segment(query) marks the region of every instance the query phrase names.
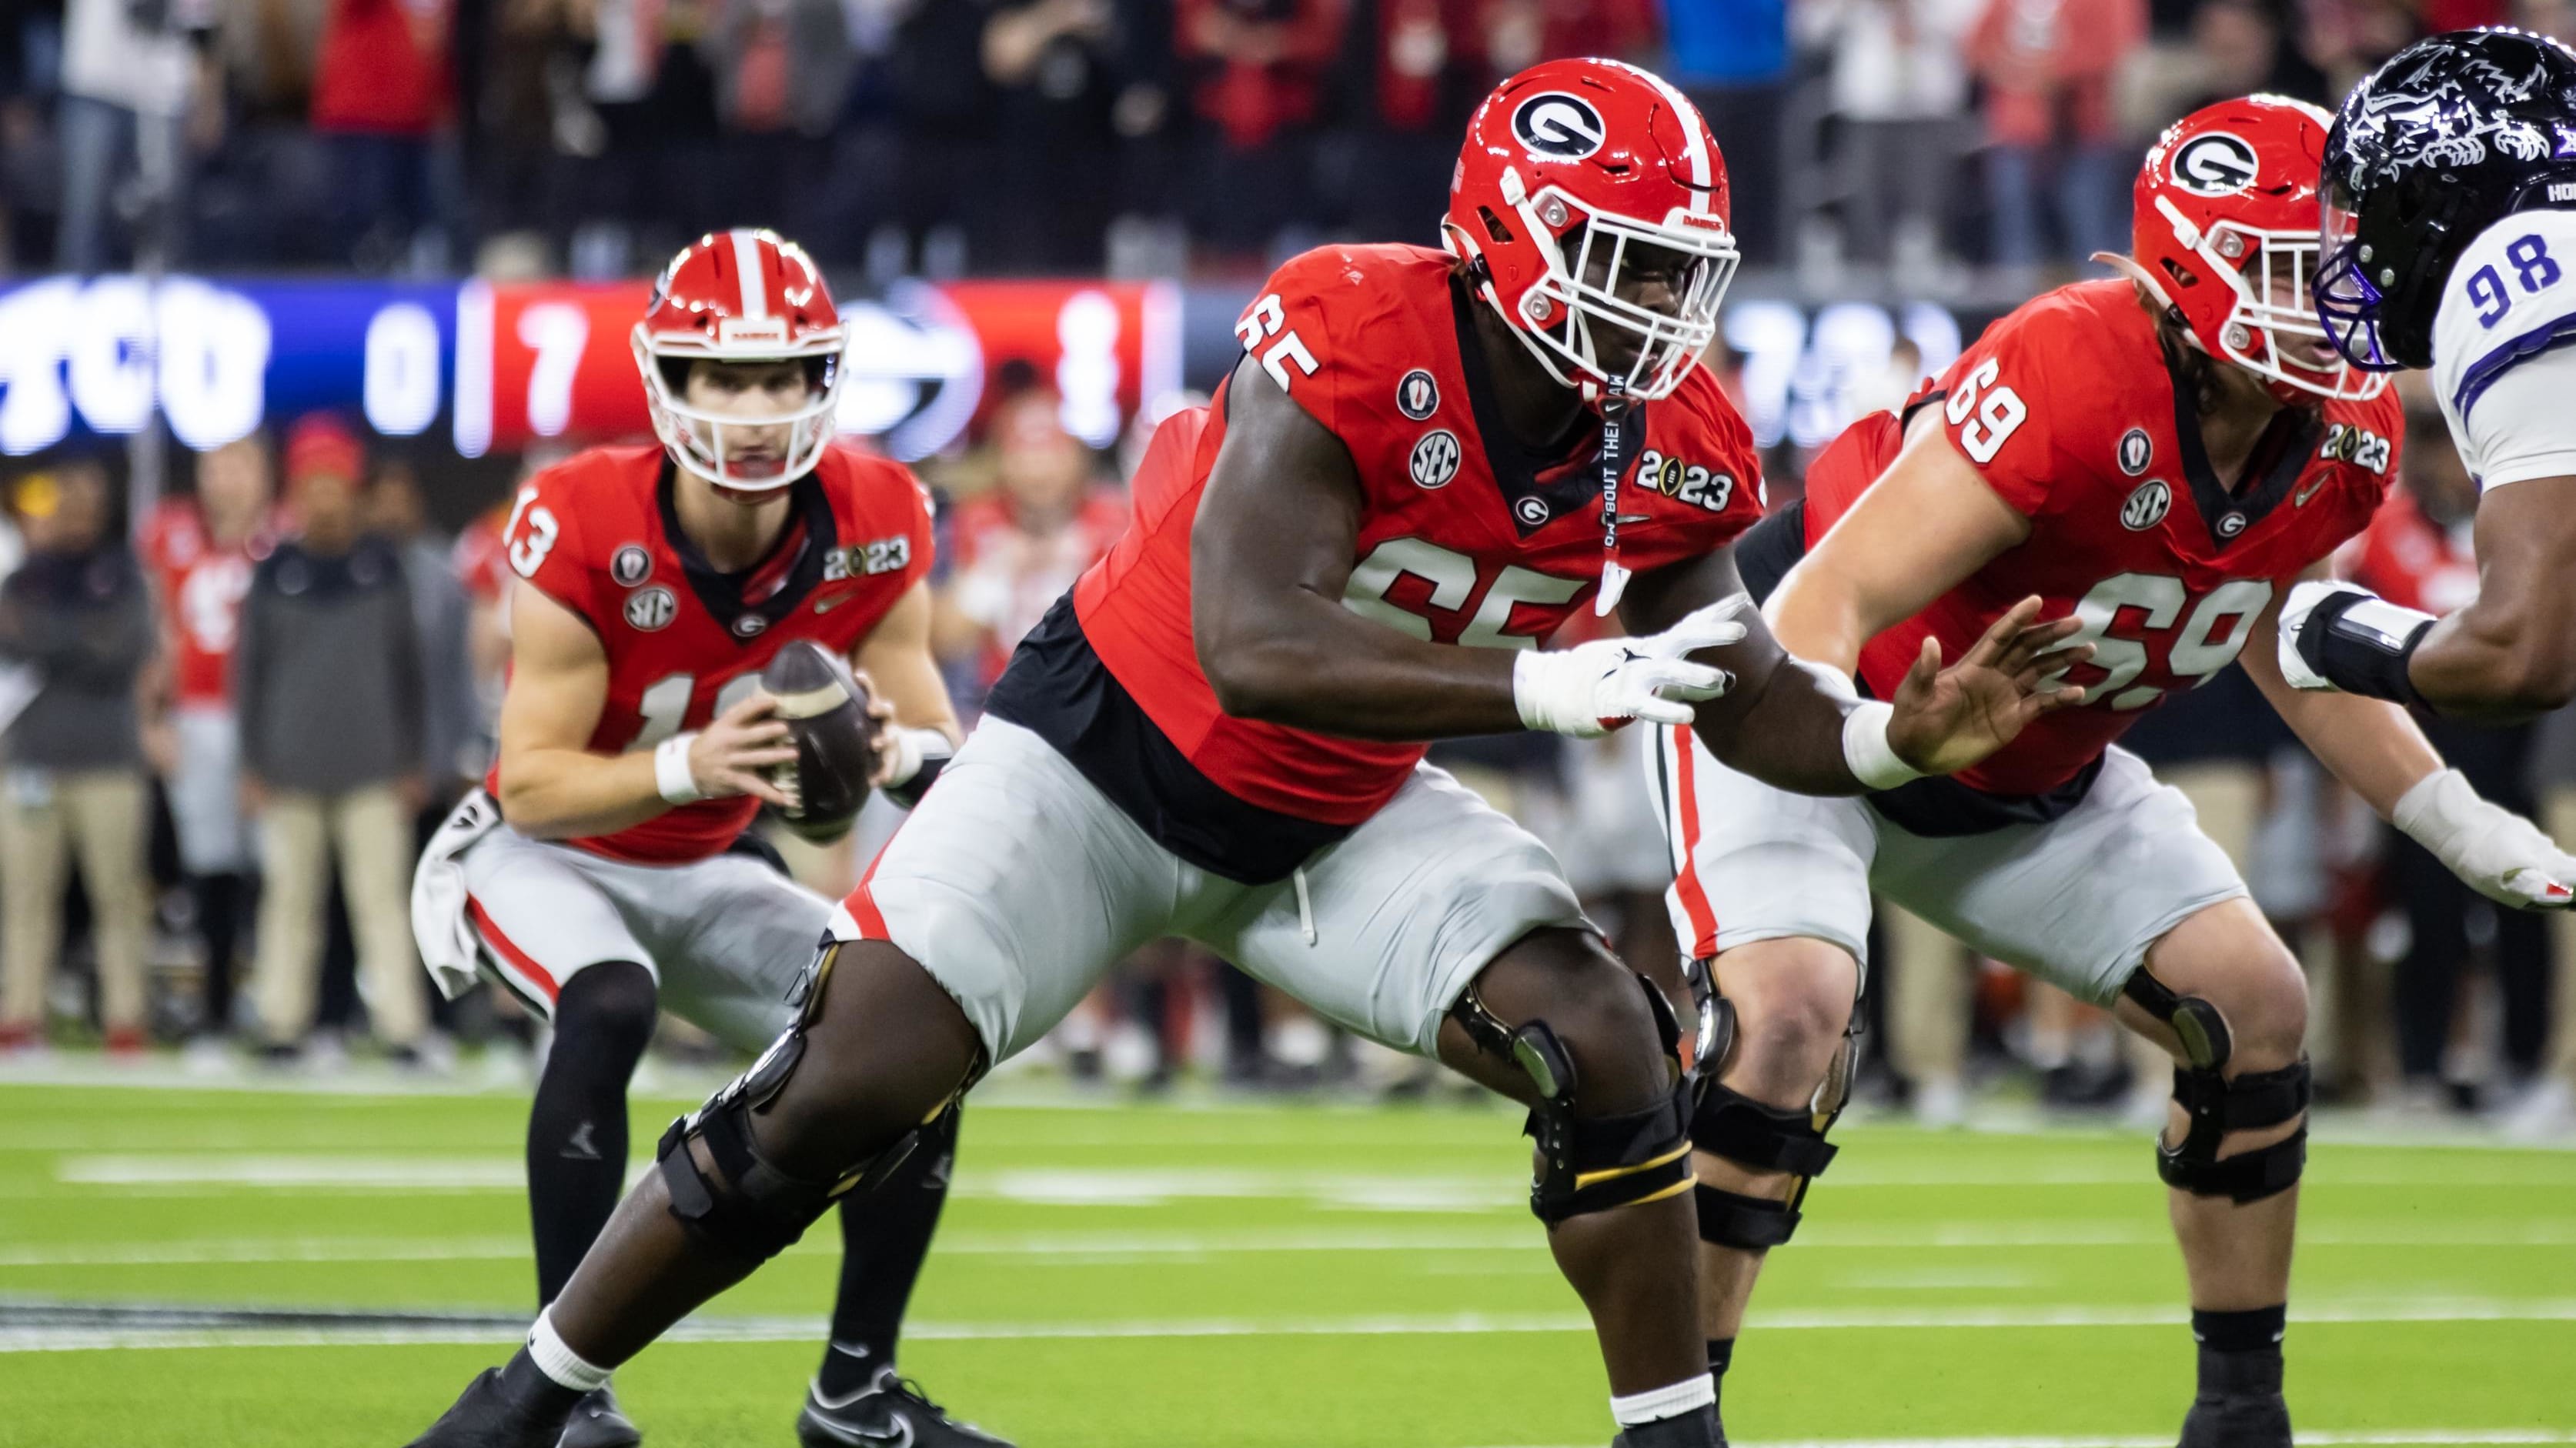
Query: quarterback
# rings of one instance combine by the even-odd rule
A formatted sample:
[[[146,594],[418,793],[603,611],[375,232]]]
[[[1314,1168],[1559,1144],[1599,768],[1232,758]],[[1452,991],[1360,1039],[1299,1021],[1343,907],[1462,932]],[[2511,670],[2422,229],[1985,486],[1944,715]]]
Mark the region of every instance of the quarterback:
[[[831,916],[831,902],[796,885],[746,832],[762,804],[790,805],[772,772],[797,757],[760,674],[784,645],[802,639],[854,661],[875,696],[876,786],[908,804],[952,751],[958,727],[929,652],[931,515],[909,471],[834,440],[844,332],[821,276],[801,250],[764,231],[702,237],[673,258],[632,338],[660,445],[591,449],[537,474],[521,487],[499,539],[512,575],[511,660],[491,774],[434,838],[416,873],[412,913],[425,964],[451,997],[488,974],[553,1027],[529,1123],[527,1161],[541,1304],[556,1298],[607,1221],[627,1177],[627,1084],[663,1008],[746,1050],[759,1050],[794,1018],[791,988]],[[796,1429],[808,1447],[901,1440],[925,1448],[968,1448],[1000,1441],[948,1418],[894,1372],[895,1333],[944,1199],[954,1120],[865,1209],[843,1211],[844,1263],[830,1344]],[[638,1441],[601,1375],[568,1410],[562,1448],[615,1448]]]
[[[2469,717],[2526,718],[2576,700],[2576,412],[2568,407],[2576,372],[2576,126],[2576,53],[2554,39],[2493,28],[2439,35],[2402,50],[2353,90],[2336,119],[2323,162],[2323,216],[2329,250],[2317,287],[2318,312],[2343,356],[2373,373],[2430,367],[2437,397],[2466,463],[2483,490],[2473,529],[2481,584],[2474,602],[2439,621],[2343,582],[2303,584],[2281,613],[2279,649],[2283,674],[2302,688],[2336,688]]]
[[[988,1067],[1037,1041],[1126,953],[1164,933],[1191,936],[1358,1034],[1439,1060],[1532,1106],[1535,1215],[1596,1328],[1624,1448],[1712,1448],[1720,1432],[1699,1345],[1687,1139],[1690,1083],[1667,998],[1608,953],[1543,845],[1422,759],[1427,739],[1529,728],[1592,737],[1627,719],[1697,724],[1716,756],[1784,786],[1849,793],[1900,768],[1952,768],[1980,757],[2069,693],[2036,690],[2044,650],[2073,625],[2031,626],[2036,599],[2008,612],[1945,673],[1930,649],[1885,703],[1856,705],[1787,662],[1743,598],[1726,545],[1759,514],[1760,485],[1747,428],[1697,365],[1735,262],[1723,160],[1696,109],[1656,76],[1610,61],[1553,61],[1511,78],[1477,110],[1453,186],[1445,252],[1402,246],[1327,247],[1286,263],[1239,320],[1245,353],[1211,405],[1166,420],[1134,480],[1133,526],[1018,649],[975,732],[845,902],[812,969],[802,1018],[753,1070],[686,1121],[510,1365],[479,1380],[421,1442],[538,1448],[574,1391],[791,1242],[839,1194],[872,1190]],[[1583,606],[1618,607],[1632,635],[1544,653],[1534,645]]]
[[[1874,891],[1966,943],[2107,1007],[2179,1063],[2156,1162],[2186,1266],[2200,1386],[2181,1433],[2186,1448],[2288,1448],[2280,1353],[2309,1088],[2302,972],[2182,797],[2114,742],[2147,709],[2238,661],[2325,765],[2479,889],[2517,903],[2515,872],[2576,869],[2532,825],[2477,797],[2393,704],[2292,690],[2263,646],[2282,596],[2367,524],[2394,480],[2402,410],[2381,379],[2351,369],[2329,349],[2306,301],[2318,248],[2312,181],[2329,117],[2304,103],[2260,96],[2205,107],[2169,129],[2148,152],[2134,189],[2133,255],[2107,258],[2123,275],[2057,289],[2000,320],[1903,410],[1862,419],[1818,457],[1802,504],[1766,520],[1738,551],[1783,646],[1883,698],[1928,639],[1955,647],[2030,593],[2073,615],[2094,652],[2060,672],[2087,692],[1972,768],[1848,800],[1793,795],[1672,730],[1649,764],[1668,804],[1678,869],[1671,901],[1714,1027],[1704,1070],[1716,1075],[1694,1118],[1709,1364],[1722,1376],[1765,1251],[1792,1239],[1808,1187],[1836,1155],[1824,1136],[1843,1100]]]

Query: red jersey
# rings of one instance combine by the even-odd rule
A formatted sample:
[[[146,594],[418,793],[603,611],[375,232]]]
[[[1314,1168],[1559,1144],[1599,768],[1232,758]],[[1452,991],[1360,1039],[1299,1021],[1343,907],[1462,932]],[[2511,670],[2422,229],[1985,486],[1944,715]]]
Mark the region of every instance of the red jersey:
[[[1129,508],[1123,491],[1105,486],[1088,490],[1071,518],[1046,536],[1033,538],[1021,530],[1011,498],[997,491],[961,504],[954,511],[951,524],[950,594],[961,602],[975,600],[971,611],[990,634],[979,662],[980,681],[987,686],[1002,672],[1018,642],[1037,626],[1051,604],[1108,551],[1126,528]]]
[[[503,534],[514,573],[581,617],[600,638],[610,666],[607,695],[587,748],[608,755],[649,748],[679,731],[699,728],[757,688],[759,674],[785,640],[808,639],[846,657],[931,565],[933,547],[928,497],[904,466],[839,445],[827,450],[815,471],[792,486],[789,525],[769,559],[746,573],[718,574],[680,531],[671,500],[670,468],[660,446],[594,448],[539,473],[520,487]],[[607,836],[570,841],[611,858],[664,865],[706,858],[723,851],[754,820],[759,802],[735,796],[681,806]],[[496,760],[486,786],[498,793],[501,767]]]
[[[142,541],[144,556],[153,574],[171,651],[175,694],[180,705],[224,706],[231,697],[230,671],[242,605],[257,558],[265,554],[267,541],[261,530],[231,548],[218,547],[206,529],[200,509],[192,498],[164,498],[146,525]]]
[[[2479,594],[2479,577],[2468,519],[2447,528],[2428,518],[2413,495],[2401,490],[2375,517],[2341,560],[2345,576],[2400,606],[2440,616],[2466,608]]]
[[[1558,465],[1533,457],[1502,430],[1472,314],[1484,304],[1452,279],[1453,259],[1433,249],[1383,245],[1324,247],[1293,260],[1276,273],[1237,326],[1250,352],[1291,397],[1349,449],[1364,496],[1344,605],[1360,615],[1425,640],[1500,648],[1534,648],[1594,597],[1603,563],[1597,438]],[[1346,829],[1367,819],[1399,790],[1424,752],[1423,744],[1353,739],[1224,715],[1199,664],[1192,629],[1190,536],[1198,504],[1225,435],[1225,394],[1210,407],[1179,412],[1159,429],[1133,483],[1134,525],[1104,560],[1084,574],[1071,595],[1082,638],[1195,779],[1284,821]],[[1703,556],[1724,546],[1761,516],[1759,469],[1748,429],[1705,371],[1693,372],[1674,395],[1631,411],[1619,535],[1624,564],[1642,573]],[[989,707],[1021,720],[1007,677]]]
[[[2167,691],[2197,686],[2235,660],[2261,614],[2302,573],[2368,524],[2394,479],[2403,412],[2393,388],[2368,402],[2327,401],[2321,410],[2281,412],[2246,466],[2250,484],[2233,494],[2214,474],[2202,446],[2193,397],[2179,387],[2154,325],[2125,279],[2073,284],[2037,298],[1997,322],[1907,408],[1937,407],[1952,444],[2004,502],[2031,520],[2032,534],[1913,618],[1872,639],[1862,651],[1860,677],[1875,697],[1890,698],[1926,635],[1939,637],[1945,660],[1957,660],[2010,605],[2033,593],[2044,598],[2043,618],[2077,615],[2096,654],[2063,678],[2089,690],[2086,704],[2040,717],[2009,747],[1955,778],[1992,795],[2041,795],[2073,780]],[[1883,471],[1903,445],[1903,423],[1882,412],[1857,422],[1819,456],[1809,472],[1804,531],[1811,546]]]

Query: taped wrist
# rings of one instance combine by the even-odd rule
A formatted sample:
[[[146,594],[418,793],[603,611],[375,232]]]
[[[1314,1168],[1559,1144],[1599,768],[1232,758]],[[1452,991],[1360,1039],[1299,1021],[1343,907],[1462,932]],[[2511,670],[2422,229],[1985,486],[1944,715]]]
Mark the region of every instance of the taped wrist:
[[[1532,730],[1580,735],[1606,733],[1597,718],[1589,716],[1591,678],[1598,675],[1592,661],[1572,650],[1546,651],[1533,649],[1520,651],[1514,658],[1513,687],[1515,709],[1524,727]]]
[[[689,759],[690,749],[698,735],[696,731],[688,731],[665,739],[654,749],[653,760],[657,792],[664,801],[676,806],[698,802],[706,797],[695,778]]]
[[[1870,791],[1881,791],[1895,788],[1925,776],[1898,756],[1886,734],[1893,707],[1885,702],[1865,699],[1844,715],[1843,744],[1845,761],[1853,776]]]
[[[2409,676],[2410,658],[2435,620],[2431,615],[2398,606],[2371,593],[2354,591],[2341,593],[2319,602],[2302,623],[2296,647],[2309,666],[2341,691],[2412,705],[2419,701]]]
[[[898,729],[890,731],[902,752],[903,768],[882,788],[884,794],[906,809],[915,808],[923,795],[954,755],[956,747],[944,732],[933,729]]]

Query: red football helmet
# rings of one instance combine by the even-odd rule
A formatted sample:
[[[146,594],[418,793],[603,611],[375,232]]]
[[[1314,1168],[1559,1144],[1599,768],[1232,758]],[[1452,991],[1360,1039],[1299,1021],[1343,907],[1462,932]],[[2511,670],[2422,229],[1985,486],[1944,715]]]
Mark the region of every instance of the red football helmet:
[[[719,487],[740,492],[763,492],[785,487],[813,469],[835,433],[834,417],[843,379],[844,331],[822,275],[802,249],[766,230],[737,229],[705,236],[679,251],[658,278],[645,316],[632,331],[632,347],[643,378],[657,435],[678,464]],[[702,410],[682,402],[690,362],[697,359],[737,362],[803,360],[808,369],[808,401],[784,413],[750,416]],[[783,447],[770,441],[781,428],[786,435]]]
[[[2133,266],[2123,267],[2183,319],[2199,348],[2264,377],[2271,392],[2286,404],[2304,395],[2366,400],[2384,388],[2386,378],[2352,369],[2336,352],[2316,314],[2312,291],[2320,257],[2317,188],[2331,115],[2312,104],[2277,96],[2256,95],[2206,106],[2167,129],[2150,149],[2134,186]]]
[[[1478,288],[1552,376],[1591,395],[1610,388],[1644,400],[1665,396],[1676,388],[1716,337],[1718,306],[1740,259],[1730,230],[1728,176],[1717,143],[1694,105],[1672,86],[1643,69],[1606,59],[1567,59],[1540,63],[1507,80],[1484,101],[1470,121],[1443,229],[1450,250],[1479,267]],[[1662,298],[1647,289],[1660,277]]]

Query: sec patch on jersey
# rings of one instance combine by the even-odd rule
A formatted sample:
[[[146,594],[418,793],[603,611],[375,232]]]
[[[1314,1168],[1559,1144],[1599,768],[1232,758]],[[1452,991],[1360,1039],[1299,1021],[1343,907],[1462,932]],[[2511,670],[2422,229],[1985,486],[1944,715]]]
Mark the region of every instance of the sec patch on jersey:
[[[793,803],[779,815],[798,835],[820,842],[844,835],[870,794],[869,779],[877,763],[872,730],[867,715],[869,695],[842,659],[810,640],[797,639],[785,644],[762,671],[762,688],[776,700],[775,715],[786,724],[798,758],[791,764],[778,766],[772,779]]]

